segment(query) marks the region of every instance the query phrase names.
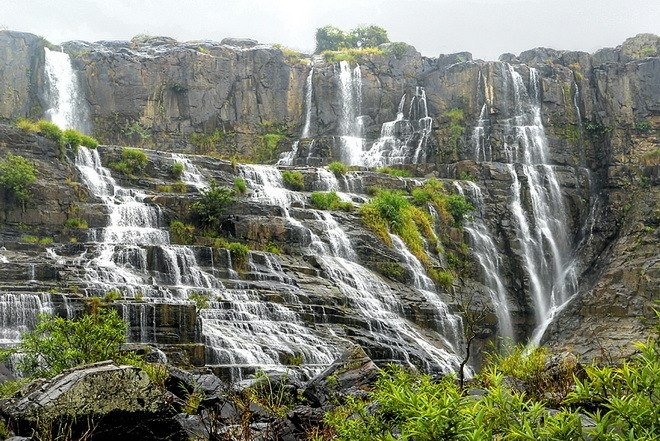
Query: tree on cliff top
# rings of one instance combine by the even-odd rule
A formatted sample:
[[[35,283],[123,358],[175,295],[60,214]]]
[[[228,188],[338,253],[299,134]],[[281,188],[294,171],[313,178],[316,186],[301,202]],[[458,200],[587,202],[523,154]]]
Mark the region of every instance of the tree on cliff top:
[[[316,52],[318,53],[329,50],[335,51],[343,49],[358,48],[375,47],[381,44],[390,42],[386,30],[381,27],[372,25],[358,27],[347,33],[336,27],[329,25],[317,29],[316,34]]]

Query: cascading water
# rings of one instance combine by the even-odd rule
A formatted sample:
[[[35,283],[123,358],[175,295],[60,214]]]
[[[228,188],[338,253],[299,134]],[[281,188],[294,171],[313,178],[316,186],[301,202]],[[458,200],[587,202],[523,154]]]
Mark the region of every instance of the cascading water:
[[[312,66],[306,80],[305,89],[305,120],[300,138],[302,139],[309,138],[311,133],[311,122],[313,102],[313,83],[314,67]],[[294,142],[291,151],[283,153],[278,161],[278,165],[293,165],[293,162],[298,152],[298,148],[300,140]]]
[[[361,162],[364,166],[375,167],[388,165],[425,162],[427,154],[427,145],[429,137],[432,132],[432,120],[429,116],[425,89],[417,86],[415,94],[411,100],[408,114],[408,118],[404,118],[404,109],[406,94],[403,95],[399,104],[397,115],[394,121],[385,122],[381,127],[380,138],[374,142],[370,149],[364,152]]]
[[[358,65],[353,69],[350,68],[350,64],[346,61],[339,62],[339,81],[341,105],[341,111],[339,119],[340,151],[339,155],[342,162],[349,165],[360,165],[362,161],[362,157],[364,145],[364,140],[362,137],[362,124],[359,118],[361,110],[362,92],[362,82],[360,66]]]
[[[553,167],[548,164],[548,144],[541,118],[540,85],[537,70],[529,67],[529,87],[525,85],[523,78],[510,64],[501,63],[501,74],[505,81],[503,89],[503,118],[498,122],[502,125],[503,155],[508,162],[507,169],[512,179],[510,206],[515,225],[517,239],[521,251],[524,269],[527,274],[529,292],[533,304],[537,326],[532,337],[532,343],[538,343],[555,314],[564,306],[577,291],[577,269],[570,245],[567,227],[567,217],[558,181]],[[492,158],[492,153],[483,136],[480,128],[473,138],[474,157],[480,160]],[[529,200],[529,206],[522,202]]]
[[[468,181],[464,182],[454,182],[460,194],[468,193],[469,198],[475,207],[476,212],[472,218],[466,222],[464,228],[470,238],[472,252],[476,257],[483,271],[484,283],[487,288],[498,322],[498,332],[500,337],[514,339],[514,335],[511,315],[509,309],[509,301],[506,288],[501,276],[501,261],[495,241],[483,220],[485,216],[485,205],[481,189],[473,182]],[[467,186],[467,190],[463,188],[463,184]]]
[[[47,100],[50,106],[45,113],[46,117],[63,129],[72,128],[85,133],[90,133],[88,108],[79,86],[79,81],[73,69],[69,55],[63,52],[52,51],[45,47],[45,72],[48,85],[48,95]]]
[[[353,307],[361,312],[360,316],[368,325],[371,341],[388,350],[390,359],[411,362],[410,351],[416,352],[426,369],[448,371],[455,369],[459,362],[458,358],[452,351],[461,334],[460,319],[450,314],[435,293],[425,290],[423,294],[432,298],[437,306],[436,315],[441,323],[439,331],[444,334],[436,334],[435,338],[445,342],[448,350],[438,348],[429,342],[427,337],[409,321],[404,318],[404,308],[395,291],[378,276],[360,265],[355,261],[357,257],[345,232],[328,212],[316,212],[314,222],[322,232],[320,236],[291,216],[288,209],[292,201],[300,196],[285,189],[278,170],[272,167],[249,165],[243,165],[240,170],[252,192],[252,197],[259,202],[282,207],[291,227],[302,231],[302,236],[307,238],[307,245],[303,252],[313,256],[323,269],[328,278],[332,280]],[[420,291],[424,288],[436,289],[430,284],[420,284]]]
[[[174,162],[183,165],[183,171],[181,175],[181,181],[199,190],[207,187],[208,183],[194,164],[185,156],[181,154],[172,153],[172,158]]]

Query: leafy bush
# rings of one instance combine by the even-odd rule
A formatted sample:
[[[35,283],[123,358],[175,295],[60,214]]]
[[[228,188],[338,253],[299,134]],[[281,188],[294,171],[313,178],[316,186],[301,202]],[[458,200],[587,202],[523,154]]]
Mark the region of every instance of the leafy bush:
[[[325,61],[329,63],[335,63],[343,61],[353,63],[362,62],[364,59],[374,55],[381,55],[385,52],[379,48],[368,47],[360,49],[354,48],[344,49],[336,51],[324,51],[322,55]]]
[[[184,164],[179,162],[176,162],[171,165],[170,170],[170,174],[176,181],[180,180],[185,170],[185,168]]]
[[[246,181],[242,178],[235,178],[234,181],[234,189],[237,194],[243,194],[247,193],[247,185]]]
[[[342,175],[348,172],[349,171],[349,167],[343,163],[338,161],[334,161],[327,165],[329,170],[330,171],[336,175]]]
[[[209,293],[201,292],[192,292],[188,294],[188,300],[194,303],[199,310],[208,308],[210,304],[211,299],[211,295]]]
[[[311,203],[315,208],[323,210],[333,210],[337,208],[341,201],[341,199],[336,192],[332,191],[333,192],[314,192],[310,195]]]
[[[0,160],[0,186],[4,187],[17,201],[24,205],[31,197],[31,193],[29,188],[37,179],[35,166],[25,158],[21,156],[8,153],[4,159]]]
[[[128,176],[133,176],[141,174],[148,162],[148,158],[145,152],[141,150],[130,148],[123,148],[121,154],[121,158],[120,160],[110,164],[111,168]]]
[[[460,226],[462,223],[466,215],[475,210],[475,208],[470,202],[466,200],[464,196],[459,194],[456,194],[447,196],[446,201],[449,212],[454,219],[455,226]]]
[[[278,146],[282,140],[286,139],[286,135],[284,133],[276,132],[274,133],[267,133],[259,136],[260,144],[259,148],[255,152],[254,161],[258,163],[271,163],[277,156]]]
[[[387,174],[392,176],[403,177],[410,177],[413,175],[412,174],[409,170],[392,168],[393,167],[381,167],[376,169],[376,172]]]
[[[208,187],[201,191],[201,198],[193,204],[192,208],[202,224],[209,227],[217,228],[222,217],[228,205],[234,202],[233,196],[233,192],[229,189],[225,187],[220,187],[215,180],[211,180]]]
[[[286,187],[290,189],[299,191],[304,189],[304,177],[302,173],[298,171],[294,171],[284,170],[282,174],[283,181]]]
[[[88,224],[86,220],[79,218],[69,218],[65,223],[65,227],[71,229],[83,229],[88,228]]]
[[[63,135],[63,131],[55,124],[49,121],[45,120],[40,120],[36,123],[38,130],[38,132],[43,135],[43,136],[56,142],[59,144],[62,143]]]
[[[122,293],[119,290],[115,289],[114,289],[107,291],[103,298],[103,301],[107,303],[111,303],[116,301],[122,299],[123,297]]]
[[[127,326],[114,309],[101,309],[92,314],[87,314],[75,319],[67,319],[43,314],[39,316],[35,329],[23,334],[21,342],[9,352],[22,354],[17,368],[25,375],[32,377],[51,377],[76,366],[112,359],[120,363],[123,359],[119,351],[121,344],[125,343]]]
[[[236,270],[243,271],[247,269],[250,248],[242,243],[234,242],[227,244],[227,248],[230,252],[232,260],[233,265]]]
[[[268,252],[274,254],[281,254],[282,252],[280,248],[274,243],[273,242],[269,242],[263,247],[263,251]]]
[[[183,245],[189,245],[194,243],[195,233],[195,228],[193,225],[185,224],[181,221],[175,220],[170,223],[170,233],[172,234],[172,238],[175,243]]]
[[[172,184],[171,185],[172,192],[177,193],[186,193],[188,190],[188,186],[185,182],[181,181],[177,181]]]

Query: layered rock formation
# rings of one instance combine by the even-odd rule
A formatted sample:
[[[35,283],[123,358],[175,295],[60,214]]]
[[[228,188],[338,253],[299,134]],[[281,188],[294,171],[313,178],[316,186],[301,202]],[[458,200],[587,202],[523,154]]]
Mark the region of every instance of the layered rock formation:
[[[167,170],[177,159],[162,151],[182,151],[276,160],[278,152],[292,150],[289,164],[322,165],[341,158],[350,136],[365,152],[379,140],[387,121],[404,152],[401,161],[420,175],[444,177],[448,190],[458,186],[473,202],[480,198],[478,219],[491,235],[499,280],[507,296],[514,337],[524,341],[539,324],[540,307],[530,294],[536,283],[530,272],[515,206],[519,204],[534,230],[540,222],[534,202],[536,169],[543,189],[556,184],[563,208],[566,249],[562,259],[578,282],[571,290],[572,301],[555,314],[543,341],[558,347],[570,347],[588,357],[630,351],[630,340],[643,339],[651,324],[653,302],[658,299],[658,131],[660,127],[660,65],[658,36],[641,35],[593,54],[539,48],[485,63],[465,53],[430,59],[403,45],[359,58],[356,63],[331,63],[318,56],[307,58],[250,41],[196,42],[181,43],[165,38],[134,39],[130,42],[64,43],[78,74],[90,111],[93,133],[105,142],[151,147],[146,175],[132,181],[114,173],[121,186],[146,193],[145,204],[162,209],[161,231],[174,219],[186,219],[197,192],[176,195],[157,187],[172,183]],[[373,360],[406,359],[429,368],[429,356],[405,338],[404,349],[388,347],[387,339],[373,338],[369,317],[346,298],[346,289],[321,256],[310,256],[316,235],[328,247],[336,242],[327,218],[306,208],[308,194],[304,192],[277,206],[263,197],[263,183],[256,179],[249,185],[253,195],[234,205],[222,226],[224,233],[257,249],[273,242],[285,251],[281,257],[253,251],[251,266],[236,278],[229,253],[200,243],[190,248],[196,267],[220,280],[227,293],[212,310],[238,308],[236,293],[252,292],[271,309],[283,305],[325,342],[323,348],[344,347],[351,341],[361,342]],[[107,227],[110,207],[91,193],[72,161],[59,162],[55,145],[4,126],[1,148],[29,156],[42,174],[34,191],[37,201],[25,211],[6,205],[3,220],[5,294],[16,296],[25,291],[59,313],[71,307],[66,301],[110,289],[110,279],[94,285],[87,263],[102,254],[87,233],[63,230],[67,217],[84,217],[92,229]],[[191,289],[181,290],[182,281],[171,278],[172,268],[164,263],[172,252],[170,242],[144,247],[145,264],[126,258],[122,267],[137,273],[138,282],[116,281],[119,288],[142,292],[149,302],[126,302],[134,318],[133,340],[225,347],[200,329],[186,305],[162,306],[156,285],[177,291],[176,300],[185,301]],[[391,271],[393,264],[402,265],[404,258],[365,228],[356,214],[332,213],[356,252],[355,261],[384,277],[384,285],[396,293],[401,315],[434,347],[447,347],[451,326],[436,324],[440,310],[411,285],[415,270]],[[43,72],[43,41],[25,34],[0,32],[0,49],[12,61],[3,67],[0,118],[35,115],[49,106]],[[410,190],[421,182],[359,171],[328,184],[326,171],[302,167],[305,191],[338,189],[366,199],[369,186]],[[256,170],[204,157],[186,158],[206,176],[231,187],[235,178],[255,177]],[[489,297],[488,272],[473,249],[472,265],[448,291]],[[55,237],[58,243],[77,236],[78,243],[54,246],[57,258],[47,257],[43,248],[17,243],[26,225],[36,235]],[[544,160],[523,160],[524,144],[537,136],[548,149]],[[472,236],[458,229],[444,232],[454,247],[475,242]],[[299,355],[287,345],[269,359],[286,364]],[[104,165],[118,159],[120,151],[112,146],[99,149]],[[484,323],[495,333],[502,319],[493,312]],[[434,256],[436,268],[451,269],[442,252]],[[225,363],[217,351],[209,350],[210,363]],[[223,321],[210,312],[201,314],[206,322]],[[548,238],[535,244],[553,254]],[[450,302],[450,294],[438,289],[438,299]],[[222,288],[204,281],[201,291]],[[553,291],[560,286],[550,283],[538,292]],[[39,281],[26,290],[25,280]],[[174,307],[176,311],[144,312]],[[475,179],[479,192],[466,182]],[[305,225],[298,229],[292,217]]]

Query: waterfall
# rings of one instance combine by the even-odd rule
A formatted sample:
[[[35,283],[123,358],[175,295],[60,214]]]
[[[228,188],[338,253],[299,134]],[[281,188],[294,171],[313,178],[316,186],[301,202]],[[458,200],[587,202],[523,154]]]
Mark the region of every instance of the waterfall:
[[[360,66],[358,65],[353,69],[350,68],[350,64],[346,61],[340,61],[339,66],[339,83],[341,107],[339,121],[340,149],[339,155],[342,162],[348,165],[360,165],[364,145],[364,141],[362,137],[362,126],[359,117],[361,111],[362,91],[362,82]]]
[[[404,307],[397,292],[381,278],[358,263],[357,255],[347,235],[329,212],[315,211],[313,222],[320,233],[316,233],[291,216],[289,208],[294,200],[300,203],[299,194],[284,188],[279,170],[273,167],[254,165],[242,165],[240,171],[246,180],[251,191],[251,198],[261,203],[282,207],[284,216],[291,227],[301,232],[301,236],[307,238],[304,253],[315,257],[326,275],[339,289],[351,306],[360,312],[360,316],[368,325],[370,339],[389,350],[391,359],[411,363],[410,352],[418,353],[427,370],[452,371],[460,362],[454,348],[462,335],[462,326],[459,318],[449,313],[446,307],[434,292],[435,288],[430,280],[419,285],[421,294],[434,302],[439,328],[436,338],[444,342],[448,349],[436,348],[413,323],[404,318]],[[408,256],[420,263],[406,250]],[[412,271],[416,272],[420,269],[415,267]],[[402,251],[406,245],[401,244]]]
[[[305,85],[305,101],[304,105],[305,115],[305,120],[300,138],[302,139],[309,138],[311,133],[311,122],[313,102],[313,83],[314,67],[312,66],[307,77]],[[279,165],[293,165],[293,162],[297,154],[300,140],[296,140],[293,145],[291,151],[282,153],[277,163]]]
[[[53,307],[50,300],[50,295],[46,294],[6,293],[0,293],[0,345],[13,344],[19,342],[23,333],[34,329],[39,315],[43,313],[53,313]]]
[[[69,55],[63,52],[52,51],[45,47],[45,71],[47,83],[47,100],[50,106],[45,113],[46,117],[63,129],[72,128],[85,133],[90,133],[88,107],[83,95],[79,86],[79,80],[72,66]]]
[[[537,70],[529,68],[529,91],[520,74],[510,65],[506,65],[506,77],[512,88],[513,102],[506,108],[513,108],[514,112],[505,122],[504,132],[505,150],[513,163],[507,165],[512,180],[510,208],[516,221],[516,235],[521,248],[525,271],[529,279],[529,287],[535,314],[537,327],[532,338],[532,343],[538,343],[555,314],[577,292],[577,270],[569,242],[568,221],[558,181],[553,167],[547,164],[548,144],[541,118],[540,101],[540,86]],[[525,211],[523,202],[527,190],[530,208]],[[524,176],[526,184],[525,190],[518,176]]]
[[[426,162],[428,139],[432,132],[432,125],[433,119],[429,116],[425,88],[417,87],[414,95],[411,100],[407,119],[404,117],[405,93],[401,99],[395,120],[382,123],[380,137],[372,145],[369,150],[365,151],[362,158],[362,164],[371,167],[388,165]]]
[[[185,156],[181,154],[171,153],[174,163],[182,164],[183,170],[181,177],[181,181],[199,190],[208,187],[208,183],[196,166]]]
[[[466,185],[470,200],[476,208],[476,212],[472,219],[466,222],[464,228],[470,238],[472,252],[475,256],[483,272],[484,284],[487,288],[498,322],[498,331],[500,336],[505,338],[514,339],[513,325],[509,309],[509,301],[506,288],[501,275],[501,260],[495,240],[483,220],[485,215],[485,205],[481,189],[473,182],[467,181],[463,183],[453,182],[461,195],[467,193],[462,185]]]

